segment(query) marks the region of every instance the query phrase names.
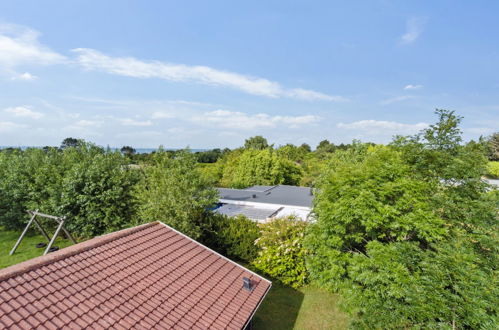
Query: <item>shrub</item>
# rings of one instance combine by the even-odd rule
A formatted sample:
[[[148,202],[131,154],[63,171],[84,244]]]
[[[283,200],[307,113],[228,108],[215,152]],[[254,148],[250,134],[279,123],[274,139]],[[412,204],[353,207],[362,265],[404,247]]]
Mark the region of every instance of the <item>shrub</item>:
[[[205,244],[216,250],[227,257],[237,259],[241,261],[250,262],[256,258],[258,252],[258,248],[254,243],[260,236],[260,232],[257,223],[241,215],[234,217],[229,217],[218,214],[213,214],[209,219],[210,225],[205,231],[202,240]]]
[[[499,178],[499,162],[489,162],[487,166],[487,175],[494,178]]]
[[[265,224],[261,225],[261,237],[257,240],[256,244],[260,249],[257,257],[253,263],[254,267],[287,285],[297,288],[303,285],[307,282],[308,273],[305,264],[305,258],[307,251],[302,244],[307,223],[290,217],[290,218],[275,219]]]

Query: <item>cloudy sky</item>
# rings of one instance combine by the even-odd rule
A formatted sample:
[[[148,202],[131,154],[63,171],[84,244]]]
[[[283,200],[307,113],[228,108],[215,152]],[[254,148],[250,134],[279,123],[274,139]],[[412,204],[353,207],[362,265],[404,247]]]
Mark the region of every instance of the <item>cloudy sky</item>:
[[[499,130],[499,2],[495,1],[296,1],[169,1],[37,1],[0,1],[0,145],[58,145],[66,137],[80,137],[104,146],[165,147],[190,147],[194,148],[237,147],[249,136],[262,135],[277,145],[288,143],[316,145],[322,138],[338,143],[359,139],[365,141],[388,142],[394,134],[413,134],[435,120],[434,108],[452,109],[464,117],[463,130],[467,140]]]

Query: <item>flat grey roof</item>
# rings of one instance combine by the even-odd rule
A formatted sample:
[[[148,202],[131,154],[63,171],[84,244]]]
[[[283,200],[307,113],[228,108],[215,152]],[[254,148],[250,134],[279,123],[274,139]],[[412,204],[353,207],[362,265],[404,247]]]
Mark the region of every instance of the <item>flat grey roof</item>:
[[[217,188],[219,193],[220,199],[239,201],[272,204],[287,205],[303,207],[312,207],[313,197],[311,188],[283,185],[278,185],[276,186],[255,186],[244,189]]]
[[[257,207],[242,205],[226,204],[215,210],[215,212],[232,217],[239,215],[243,215],[250,219],[259,221],[263,221],[278,211],[280,207],[272,208],[257,208]]]

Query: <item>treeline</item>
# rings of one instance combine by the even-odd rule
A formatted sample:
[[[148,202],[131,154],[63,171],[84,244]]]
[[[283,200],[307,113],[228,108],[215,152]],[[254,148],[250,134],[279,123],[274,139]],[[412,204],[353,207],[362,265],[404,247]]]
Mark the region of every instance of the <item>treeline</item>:
[[[342,147],[323,142],[313,151],[306,145],[273,147],[262,137],[249,138],[242,148],[217,152],[217,161],[210,163],[200,163],[200,155],[187,150],[171,151],[159,150],[137,160],[132,153],[107,150],[81,140],[65,141],[60,148],[0,151],[0,226],[19,230],[26,222],[25,209],[38,209],[42,212],[68,216],[68,227],[76,236],[89,237],[150,221],[162,221],[230,257],[241,261],[283,283],[295,287],[312,283],[342,295],[344,308],[351,314],[353,328],[475,328],[492,329],[497,322],[497,298],[499,294],[497,275],[499,244],[497,236],[499,193],[481,180],[493,151],[492,138],[463,143],[459,126],[461,119],[450,111],[438,110],[436,123],[415,136],[397,137],[387,146],[356,142]],[[278,219],[261,226],[243,217],[228,218],[209,211],[218,202],[214,185],[233,187],[278,183],[312,185],[317,188],[314,204],[314,222],[308,224],[294,219]]]

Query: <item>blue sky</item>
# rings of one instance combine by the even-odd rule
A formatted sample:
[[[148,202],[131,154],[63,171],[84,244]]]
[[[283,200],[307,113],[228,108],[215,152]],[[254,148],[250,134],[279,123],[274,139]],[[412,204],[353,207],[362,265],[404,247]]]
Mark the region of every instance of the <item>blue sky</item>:
[[[321,139],[343,144],[355,139],[384,143],[396,134],[413,134],[435,120],[434,108],[452,109],[464,117],[463,130],[466,140],[499,131],[499,1],[245,1],[32,1],[0,1],[0,145],[58,145],[67,136],[83,138],[101,145],[145,147],[190,147],[194,148],[237,147],[249,136],[262,135],[277,145],[288,143],[316,145]]]

